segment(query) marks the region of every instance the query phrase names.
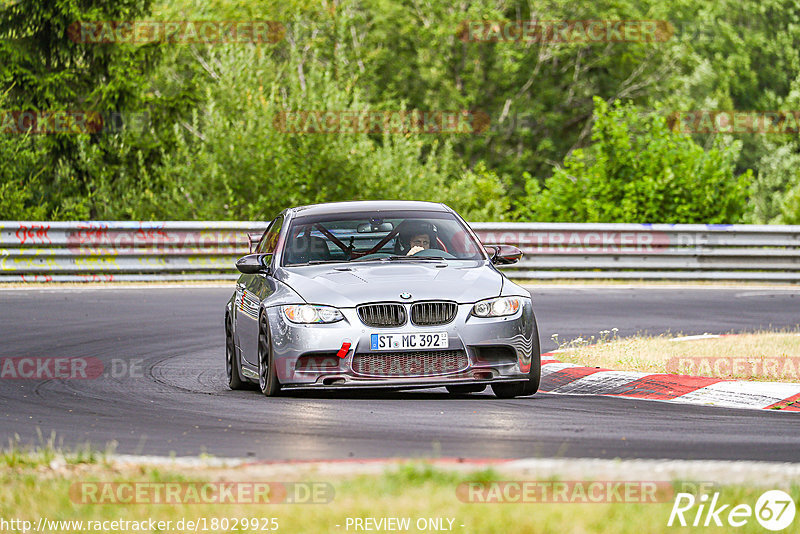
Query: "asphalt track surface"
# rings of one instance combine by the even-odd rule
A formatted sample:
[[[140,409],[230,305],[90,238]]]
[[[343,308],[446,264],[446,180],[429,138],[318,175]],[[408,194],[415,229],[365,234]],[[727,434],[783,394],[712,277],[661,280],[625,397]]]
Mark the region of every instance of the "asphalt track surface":
[[[23,443],[36,444],[54,432],[58,442],[69,448],[89,443],[101,450],[113,440],[117,452],[184,456],[206,452],[217,456],[277,460],[408,457],[510,458],[543,457],[646,458],[800,461],[800,420],[796,414],[687,405],[592,396],[568,396],[540,393],[533,397],[507,400],[495,399],[488,390],[482,394],[454,397],[439,389],[408,392],[373,392],[295,393],[287,397],[266,398],[255,391],[228,391],[224,378],[222,311],[231,289],[207,288],[0,290],[0,357],[93,357],[104,361],[107,374],[95,380],[0,380],[0,439],[4,446],[16,433]],[[551,333],[568,339],[618,327],[621,336],[641,332],[721,333],[796,326],[800,319],[800,290],[734,289],[686,287],[679,289],[550,287],[532,290],[544,350],[554,349]],[[119,362],[134,363],[124,370]],[[118,362],[112,374],[111,360]]]

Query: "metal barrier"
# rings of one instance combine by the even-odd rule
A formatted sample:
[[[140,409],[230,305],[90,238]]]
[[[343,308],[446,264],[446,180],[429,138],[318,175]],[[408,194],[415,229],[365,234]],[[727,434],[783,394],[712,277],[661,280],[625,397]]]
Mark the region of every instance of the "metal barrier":
[[[235,260],[249,251],[248,231],[263,231],[266,223],[230,222],[145,222],[92,221],[88,222],[0,222],[0,281],[130,281],[236,279]]]
[[[484,243],[509,243],[520,247],[525,254],[522,261],[506,271],[510,277],[533,279],[639,279],[800,281],[800,226],[756,225],[602,224],[551,223],[476,223],[471,225]]]
[[[509,277],[520,279],[646,279],[800,281],[800,226],[620,224],[527,223],[473,223],[473,228],[485,244],[512,244],[520,247],[525,254],[521,262],[503,269]],[[237,275],[233,265],[236,259],[248,251],[248,232],[263,232],[267,223],[247,222],[102,222],[34,222],[0,221],[0,282],[40,281],[126,281],[235,279]]]

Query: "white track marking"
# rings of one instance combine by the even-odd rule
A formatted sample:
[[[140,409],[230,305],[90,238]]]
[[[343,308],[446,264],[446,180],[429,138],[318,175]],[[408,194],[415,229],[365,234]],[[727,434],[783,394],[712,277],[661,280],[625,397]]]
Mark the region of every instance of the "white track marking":
[[[728,381],[715,383],[677,397],[674,401],[695,404],[712,404],[716,406],[735,407],[764,408],[800,393],[800,384],[764,382]]]
[[[586,395],[599,394],[607,394],[609,391],[643,377],[649,376],[653,373],[614,371],[599,371],[558,387],[550,392],[551,393],[588,394]]]

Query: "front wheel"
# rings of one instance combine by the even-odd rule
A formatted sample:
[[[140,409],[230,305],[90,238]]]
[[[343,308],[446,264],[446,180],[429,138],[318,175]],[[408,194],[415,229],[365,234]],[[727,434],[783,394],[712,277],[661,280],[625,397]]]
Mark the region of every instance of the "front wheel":
[[[231,390],[239,390],[245,388],[245,383],[240,376],[238,359],[233,339],[233,332],[231,316],[226,313],[225,324],[226,372],[228,385]]]
[[[491,387],[496,397],[505,399],[520,396],[529,396],[535,394],[539,389],[541,377],[541,358],[538,328],[535,317],[533,315],[533,330],[532,339],[531,366],[528,375],[528,380],[524,382],[503,384],[503,383],[493,384]]]
[[[526,383],[522,382],[517,382],[513,383],[504,383],[492,384],[491,387],[493,392],[497,398],[507,399],[525,395]]]
[[[277,375],[277,371],[272,352],[269,326],[267,320],[266,314],[261,314],[259,321],[258,352],[258,364],[259,386],[262,393],[266,396],[274,396],[278,394],[280,390],[280,385]]]

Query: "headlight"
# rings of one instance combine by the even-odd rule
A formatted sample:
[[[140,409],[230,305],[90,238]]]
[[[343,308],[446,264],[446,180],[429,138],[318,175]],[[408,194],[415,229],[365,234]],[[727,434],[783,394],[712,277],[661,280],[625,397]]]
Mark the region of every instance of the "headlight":
[[[336,308],[325,306],[303,305],[284,305],[282,310],[286,318],[293,323],[305,324],[320,323],[333,323],[341,320],[344,318],[341,312]]]
[[[499,297],[501,298],[490,299],[478,302],[473,306],[472,314],[479,317],[497,317],[513,315],[522,307],[522,300],[518,297]]]

